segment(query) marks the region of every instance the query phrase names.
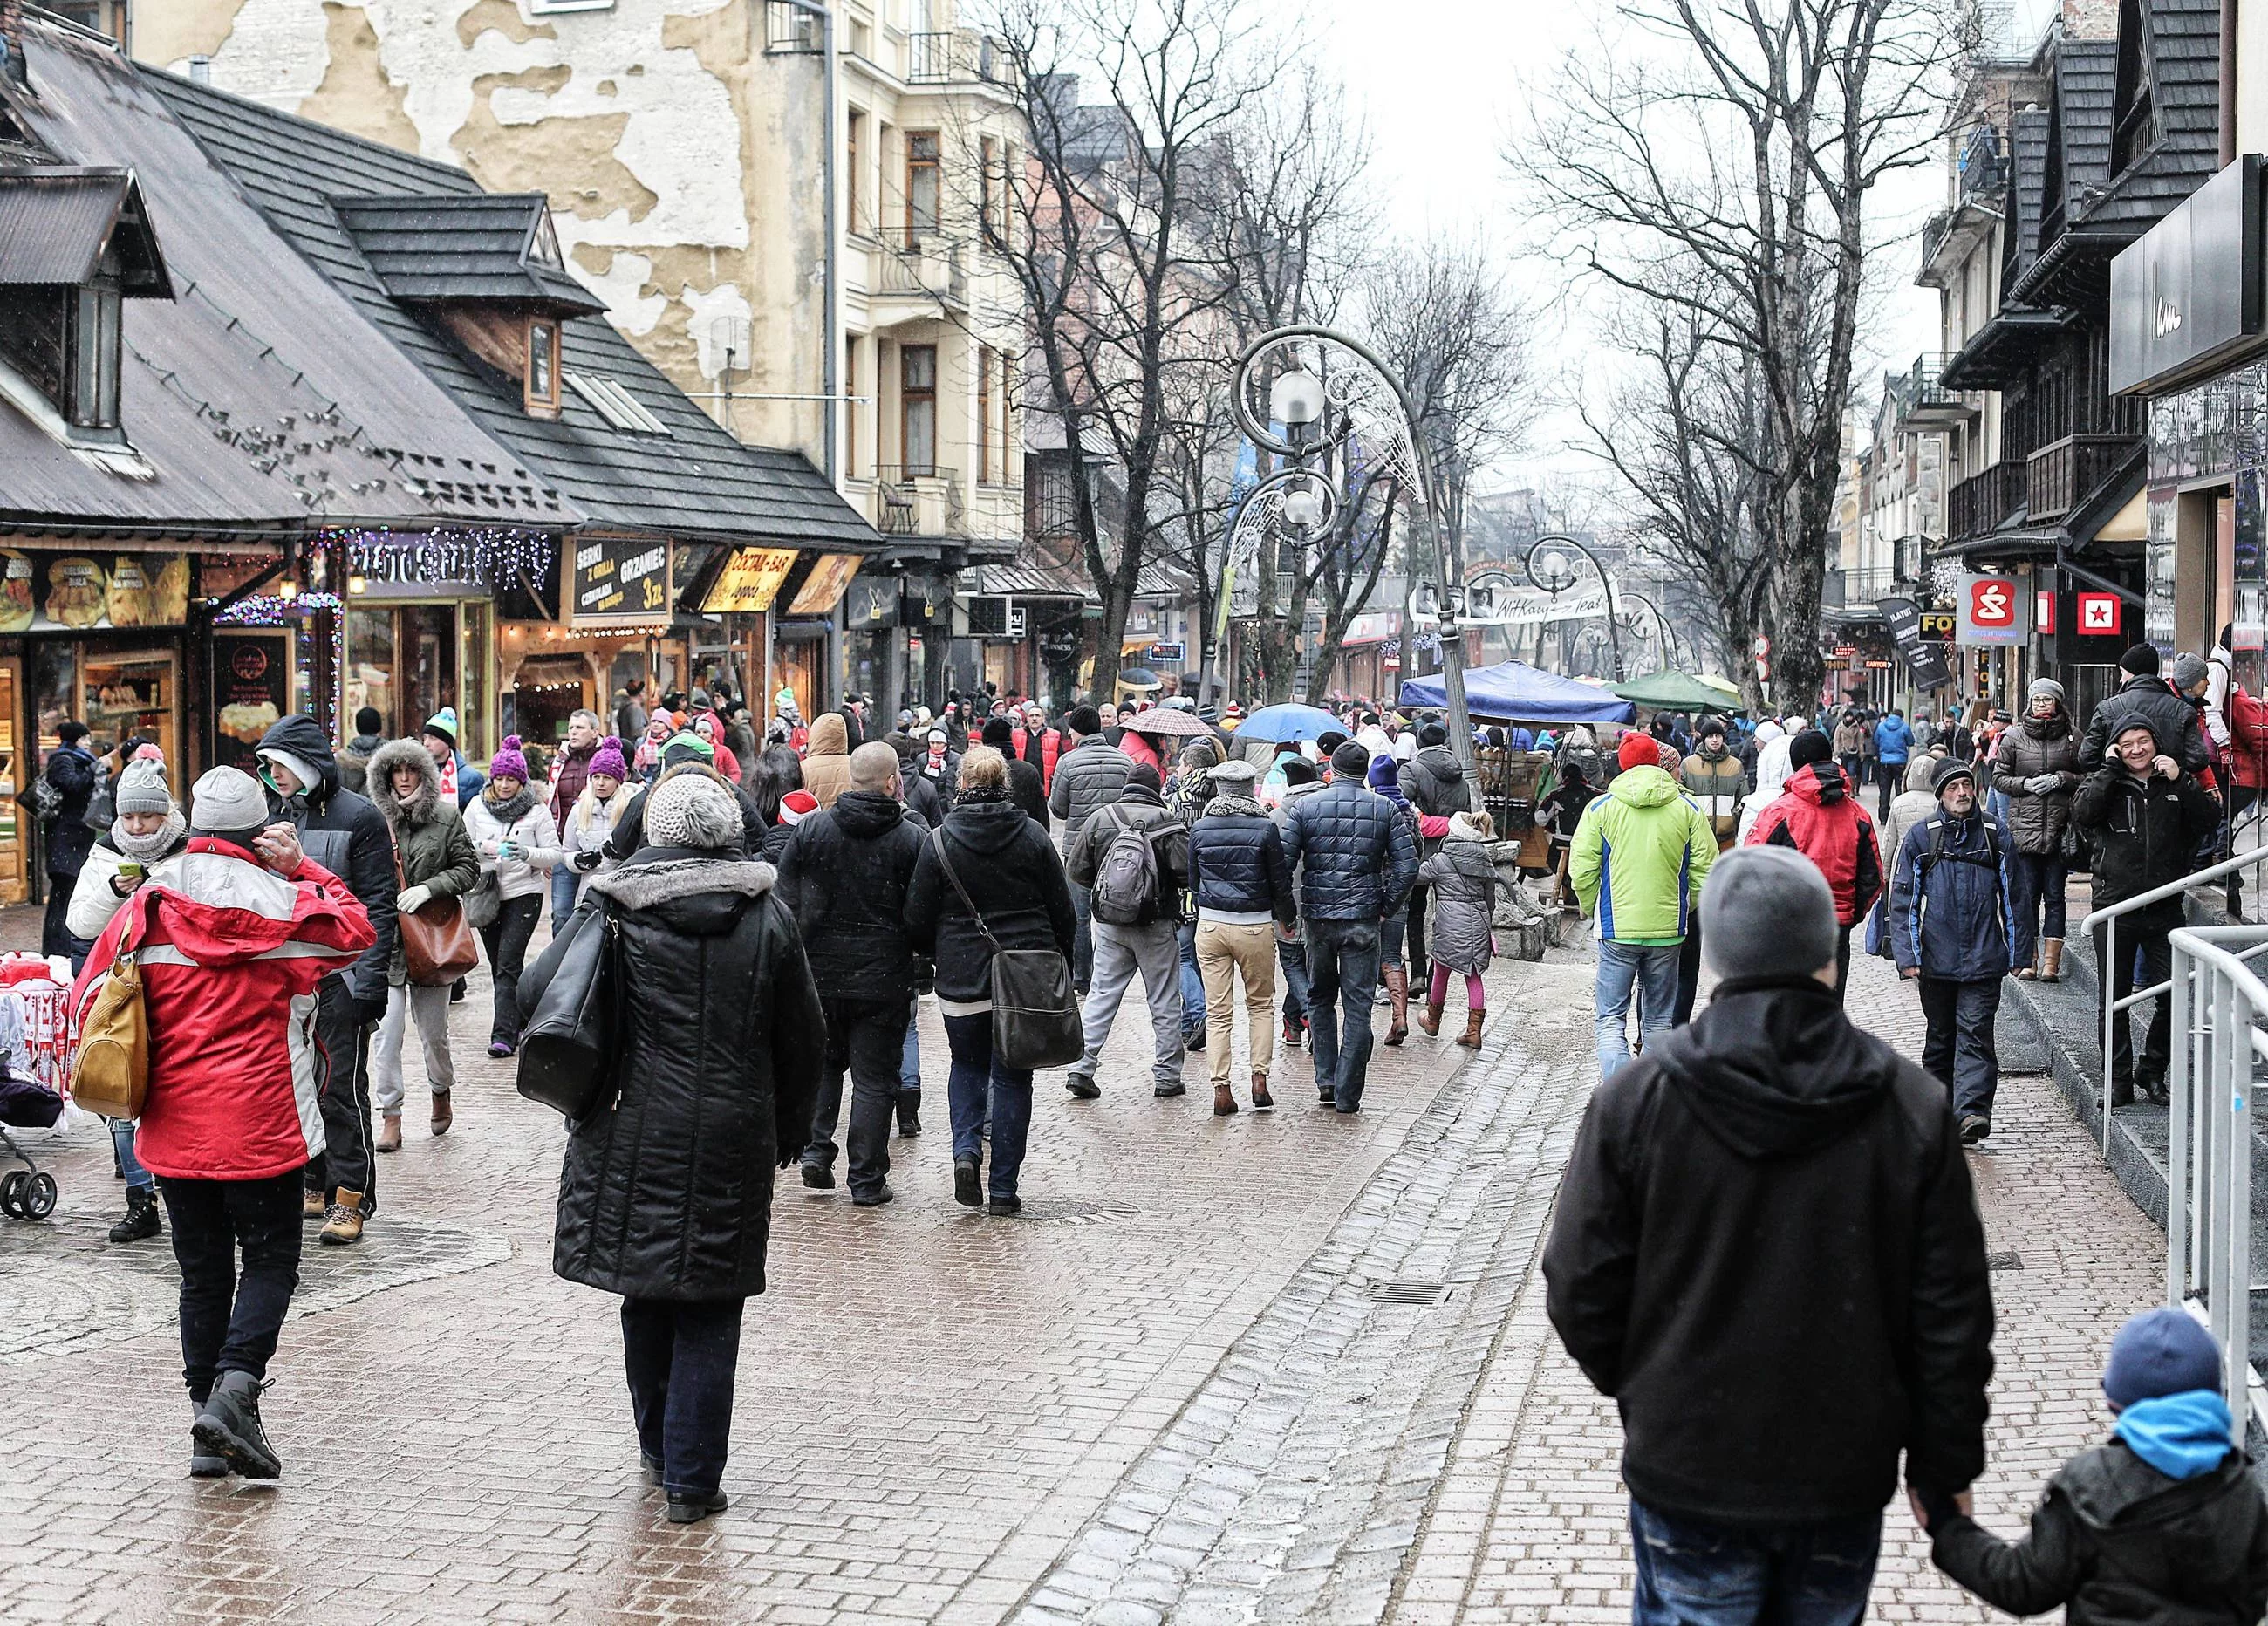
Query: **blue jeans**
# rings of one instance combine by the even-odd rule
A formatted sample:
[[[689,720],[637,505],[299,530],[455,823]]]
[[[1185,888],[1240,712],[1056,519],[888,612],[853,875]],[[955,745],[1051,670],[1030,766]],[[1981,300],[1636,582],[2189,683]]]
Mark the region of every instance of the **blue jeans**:
[[[1307,971],[1307,959],[1305,943],[1296,937],[1288,941],[1279,935],[1277,943],[1278,961],[1283,974],[1283,1012],[1286,1025],[1295,1026],[1307,1021],[1310,1004],[1310,990]]]
[[[1376,920],[1311,920],[1306,923],[1312,1052],[1319,1096],[1331,1098],[1339,1112],[1359,1111],[1372,1048],[1372,1014],[1379,973],[1381,945],[1380,924]]]
[[[1778,1626],[1853,1626],[1862,1618],[1871,1589],[1881,1539],[1881,1513],[1773,1527],[1732,1528],[1716,1527],[1648,1509],[1633,1497],[1630,1510],[1636,1569],[1631,1615],[1633,1626],[1745,1626],[1769,1621]]]
[[[2029,968],[2036,962],[2037,939],[2043,937],[2059,940],[2065,938],[2067,915],[2066,894],[2068,872],[2060,853],[2037,854],[2014,852],[2009,857],[2007,877],[2010,907],[2014,924],[2011,950],[2013,968]]]
[[[948,1079],[948,1108],[954,1159],[982,1159],[989,1091],[992,1164],[989,1178],[989,1191],[993,1197],[1015,1196],[1019,1173],[1026,1153],[1032,1108],[1033,1071],[1003,1067],[993,1054],[991,1012],[966,1016],[946,1015],[943,1019],[952,1056]]]
[[[570,863],[563,862],[555,866],[550,877],[551,927],[555,937],[562,934],[577,905],[580,874]]]
[[[109,1126],[114,1151],[129,1193],[148,1193],[154,1188],[154,1179],[139,1162],[135,1149],[136,1122],[131,1120],[110,1120]]]
[[[727,1460],[744,1299],[678,1301],[624,1298],[621,1306],[626,1372],[642,1453],[664,1463],[664,1488],[679,1494],[704,1497],[716,1491]]]
[[[1627,1035],[1627,1019],[1634,993],[1638,1005],[1640,1038],[1669,1029],[1674,1024],[1680,953],[1679,944],[1650,946],[1600,941],[1595,997],[1596,1043],[1602,1078],[1609,1078],[1632,1056]]]
[[[1196,921],[1187,921],[1179,926],[1180,981],[1183,1006],[1182,1025],[1185,1036],[1204,1033],[1206,1022],[1206,1003],[1202,978],[1197,967],[1195,949]]]
[[[899,1087],[902,1093],[919,1093],[921,1081],[917,1019],[918,1001],[910,1009],[901,1062]]]
[[[1075,883],[1066,882],[1073,907],[1076,922],[1071,963],[1072,980],[1076,990],[1083,997],[1091,984],[1093,957],[1091,918],[1091,889]]]

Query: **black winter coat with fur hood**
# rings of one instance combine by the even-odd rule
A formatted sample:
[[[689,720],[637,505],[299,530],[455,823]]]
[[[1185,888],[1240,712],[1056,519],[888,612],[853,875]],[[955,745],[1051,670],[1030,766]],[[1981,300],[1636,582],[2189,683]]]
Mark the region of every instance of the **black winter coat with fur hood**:
[[[608,1105],[570,1125],[555,1231],[554,1270],[563,1277],[633,1299],[698,1302],[744,1298],[763,1291],[773,1176],[806,1142],[822,1056],[823,1012],[792,916],[774,893],[774,866],[730,850],[651,846],[589,882],[578,911],[608,910],[618,924],[615,973],[622,993]],[[541,998],[561,955],[547,950],[520,985],[530,1009]],[[733,829],[720,834],[719,847],[739,841]]]

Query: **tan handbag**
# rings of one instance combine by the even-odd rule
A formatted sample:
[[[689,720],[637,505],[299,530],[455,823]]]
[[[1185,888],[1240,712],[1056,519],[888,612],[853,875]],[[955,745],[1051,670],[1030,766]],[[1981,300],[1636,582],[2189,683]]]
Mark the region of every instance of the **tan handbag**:
[[[415,912],[397,912],[396,918],[409,983],[423,987],[447,986],[478,966],[478,946],[458,898],[431,899]],[[397,848],[395,856],[400,890],[409,889]]]
[[[132,948],[122,948],[95,993],[84,1019],[71,1075],[70,1098],[77,1106],[107,1118],[129,1120],[140,1117],[146,1100],[150,1052],[150,1036],[137,938]],[[147,937],[156,905],[154,890],[146,888],[138,901],[146,897],[140,937]]]

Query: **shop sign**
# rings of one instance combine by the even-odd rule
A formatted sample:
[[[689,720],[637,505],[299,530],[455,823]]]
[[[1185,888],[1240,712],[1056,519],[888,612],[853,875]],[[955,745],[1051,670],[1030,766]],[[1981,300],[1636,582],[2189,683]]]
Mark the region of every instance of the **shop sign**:
[[[288,629],[214,630],[211,645],[215,764],[257,773],[256,746],[264,734],[284,715],[290,704],[291,634]]]
[[[830,554],[819,556],[787,611],[795,616],[832,614],[861,563],[861,555],[851,554]]]
[[[2264,330],[2262,235],[2263,158],[2247,154],[2224,168],[2112,261],[2109,373],[2112,394],[2165,392],[2219,371],[2260,345]]]
[[[846,625],[850,631],[872,630],[889,628],[899,624],[899,583],[893,578],[856,578],[849,583],[843,599]]]
[[[2021,644],[2029,630],[2024,609],[2025,597],[2014,578],[1962,572],[1959,580],[1955,642],[1965,646],[1987,646]]]
[[[575,624],[666,622],[670,617],[670,548],[665,541],[640,538],[584,538],[574,540],[569,602],[571,622]]]
[[[1176,666],[1186,658],[1185,644],[1179,642],[1161,642],[1151,644],[1148,653],[1150,661],[1153,666]]]
[[[2036,630],[2044,635],[2053,635],[2058,628],[2056,597],[2052,589],[2036,592],[2035,623]]]
[[[735,548],[700,607],[703,614],[755,614],[770,612],[779,590],[799,555],[794,548]]]
[[[2078,626],[2082,633],[2090,636],[2121,636],[2122,612],[2120,599],[2115,592],[2080,592],[2077,596]]]
[[[1923,625],[1932,613],[1922,612],[1912,600],[1906,598],[1887,598],[1878,601],[1877,607],[1893,639],[1904,657],[1918,687],[1925,690],[1942,687],[1950,681],[1950,673],[1941,651],[1926,637]]]
[[[0,635],[40,631],[177,627],[186,623],[190,585],[188,556],[178,554],[46,554],[0,549]]]

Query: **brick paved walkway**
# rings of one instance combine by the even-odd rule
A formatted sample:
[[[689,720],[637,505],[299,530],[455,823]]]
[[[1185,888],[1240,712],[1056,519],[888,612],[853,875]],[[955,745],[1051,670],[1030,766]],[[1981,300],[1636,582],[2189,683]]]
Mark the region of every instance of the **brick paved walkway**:
[[[383,1212],[360,1249],[309,1251],[298,1317],[286,1329],[268,1412],[289,1476],[276,1490],[188,1482],[165,1244],[114,1250],[100,1239],[118,1200],[99,1133],[83,1131],[56,1157],[63,1207],[45,1229],[0,1221],[0,1358],[17,1399],[0,1450],[0,1619],[107,1621],[1056,1620],[1628,1618],[1617,1425],[1550,1338],[1532,1266],[1557,1168],[1591,1081],[1587,951],[1492,973],[1490,1044],[1473,1070],[1446,1038],[1380,1055],[1360,1119],[1314,1113],[1304,1054],[1289,1060],[1276,1114],[1211,1120],[1195,1056],[1186,1099],[1153,1102],[1131,1009],[1106,1057],[1101,1101],[1075,1106],[1043,1078],[1021,1221],[990,1221],[953,1205],[940,1091],[919,1142],[893,1142],[900,1202],[880,1211],[783,1187],[774,1226],[774,1290],[751,1306],[744,1343],[728,1515],[689,1530],[669,1527],[637,1475],[612,1301],[551,1277],[549,1235],[562,1130],[484,1059],[461,1064],[457,1129],[383,1161]],[[2046,1471],[2100,1428],[2095,1377],[2109,1328],[2152,1297],[2160,1237],[2124,1200],[2043,1083],[2007,1083],[1992,1151],[1975,1159],[1993,1249],[2003,1335],[1984,1518],[2013,1532]],[[1936,1577],[1899,1511],[1875,1598],[1883,1618],[1984,1619]],[[1862,961],[1853,1009],[1878,1030],[1918,1043],[1913,1001],[1878,962]],[[455,1020],[460,1057],[486,1036],[477,998]],[[924,1014],[932,1086],[941,1081],[942,1034]]]

